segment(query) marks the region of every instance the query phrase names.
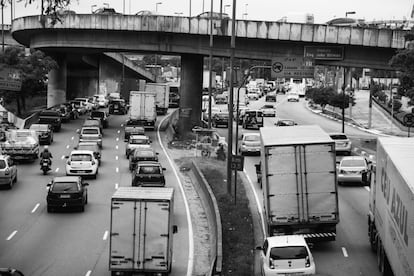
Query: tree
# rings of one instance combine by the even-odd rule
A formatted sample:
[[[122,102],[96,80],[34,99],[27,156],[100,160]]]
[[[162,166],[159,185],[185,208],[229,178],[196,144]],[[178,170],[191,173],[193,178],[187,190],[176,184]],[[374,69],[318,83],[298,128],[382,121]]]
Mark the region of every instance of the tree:
[[[5,101],[10,103],[12,98],[16,95],[17,109],[19,115],[21,112],[21,108],[25,109],[25,99],[37,92],[46,90],[47,80],[47,75],[50,70],[58,68],[57,64],[51,57],[47,56],[42,52],[37,50],[31,50],[30,55],[26,56],[24,48],[16,46],[11,47],[7,47],[4,53],[0,53],[0,66],[7,66],[21,71],[22,87],[20,92],[14,92],[12,93],[3,91]],[[22,103],[22,106],[19,104]]]
[[[335,93],[333,87],[324,87],[322,88],[315,88],[313,92],[309,93],[312,95],[312,100],[313,100],[315,104],[319,104],[323,108],[328,104],[330,104],[330,101],[332,97],[333,97]]]
[[[343,91],[342,93],[336,93],[330,98],[329,105],[340,108],[341,109],[345,108],[345,109],[349,107],[349,104],[350,100],[349,95],[346,95],[346,93],[344,97]]]

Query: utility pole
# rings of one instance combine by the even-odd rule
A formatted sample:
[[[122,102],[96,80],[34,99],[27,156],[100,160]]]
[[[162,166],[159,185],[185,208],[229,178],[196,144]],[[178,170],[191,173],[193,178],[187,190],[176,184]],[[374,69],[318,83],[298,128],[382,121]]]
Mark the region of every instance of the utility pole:
[[[208,128],[211,129],[211,122],[212,120],[211,115],[212,101],[211,103],[212,93],[212,87],[211,85],[213,80],[212,77],[212,68],[213,56],[212,58],[213,52],[213,14],[213,0],[209,0],[211,1],[210,20],[210,32],[209,51],[209,87],[208,85],[209,91],[208,111],[209,116],[208,117]]]
[[[342,97],[343,102],[342,105],[342,133],[345,133],[345,98],[346,100],[345,93],[345,87],[346,83],[345,72],[345,67],[342,68],[343,74],[343,80],[342,89],[342,93],[343,99]]]
[[[230,75],[229,96],[230,96],[228,109],[229,111],[229,118],[228,137],[229,143],[228,143],[227,166],[227,194],[231,194],[232,173],[231,164],[232,163],[233,147],[233,102],[234,90],[233,92],[234,73],[233,66],[234,68],[235,45],[235,32],[236,10],[236,0],[233,0],[232,13],[231,41],[230,64]]]

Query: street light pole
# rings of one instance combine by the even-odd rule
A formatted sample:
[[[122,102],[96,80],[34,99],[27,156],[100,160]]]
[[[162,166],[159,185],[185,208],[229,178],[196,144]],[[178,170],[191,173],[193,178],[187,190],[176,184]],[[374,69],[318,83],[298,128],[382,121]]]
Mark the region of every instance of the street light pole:
[[[210,0],[211,4],[210,15],[210,33],[209,52],[209,87],[208,85],[209,90],[208,115],[209,113],[208,120],[208,128],[211,129],[211,122],[212,120],[211,115],[212,101],[211,103],[212,93],[212,89],[211,85],[212,81],[212,65],[213,45],[213,0]]]
[[[92,9],[98,6],[95,4],[93,5],[91,5],[91,12],[92,14],[94,10]]]
[[[156,12],[158,12],[158,5],[162,4],[162,2],[157,2],[156,5]]]
[[[234,74],[233,69],[234,64],[235,48],[235,29],[236,23],[235,25],[236,17],[236,0],[233,0],[232,13],[231,39],[230,60],[230,90],[229,97],[230,95],[228,111],[229,109],[229,118],[228,137],[229,141],[228,145],[227,164],[227,193],[231,195],[232,172],[231,165],[232,161],[233,147],[233,111],[232,113],[233,107],[233,98],[234,94],[233,87]]]
[[[350,11],[345,13],[346,19],[348,15],[352,14],[356,14],[356,12],[354,11]]]
[[[4,1],[6,0],[1,0],[1,18],[2,16],[1,23],[2,27],[1,27],[2,43],[2,51],[4,54]]]

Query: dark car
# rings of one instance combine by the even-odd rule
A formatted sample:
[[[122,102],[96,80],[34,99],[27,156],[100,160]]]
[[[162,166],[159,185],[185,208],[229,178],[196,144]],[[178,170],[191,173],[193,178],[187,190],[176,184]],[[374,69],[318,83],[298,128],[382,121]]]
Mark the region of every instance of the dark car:
[[[106,111],[98,111],[94,110],[96,111],[92,111],[90,115],[90,119],[99,119],[101,121],[103,128],[107,128],[108,126],[108,115]]]
[[[71,103],[68,102],[66,103],[61,104],[61,106],[65,107],[67,111],[69,114],[69,118],[72,120],[78,119],[80,114],[79,113],[77,109],[73,107]]]
[[[60,131],[61,129],[62,120],[61,117],[61,112],[57,110],[44,110],[42,111],[41,112],[40,110],[38,123],[41,124],[48,124],[52,125],[54,131]]]
[[[98,161],[100,165],[101,162],[101,158],[102,156],[101,149],[98,144],[99,143],[93,142],[79,142],[77,146],[74,148],[77,150],[89,150],[93,151],[94,156]]]
[[[24,276],[24,274],[20,271],[16,269],[12,268],[0,268],[0,276]]]
[[[71,119],[71,115],[69,110],[67,106],[63,105],[58,106],[60,107],[55,107],[54,110],[59,111],[60,111],[61,115],[61,121],[63,122],[67,122]]]
[[[132,179],[132,186],[138,186],[161,187],[165,186],[165,180],[163,172],[165,169],[158,162],[150,161],[143,161],[138,163],[136,168],[133,172]]]
[[[47,212],[52,212],[56,208],[68,208],[72,207],[79,208],[83,212],[88,200],[87,195],[87,188],[86,188],[89,184],[84,182],[80,176],[63,176],[59,177],[55,177],[51,182],[47,184],[48,188],[47,197]]]
[[[125,101],[122,99],[113,99],[115,100],[111,100],[109,106],[109,114],[119,114],[123,115],[127,113],[127,107]]]
[[[132,171],[134,170],[139,162],[146,161],[158,161],[158,153],[156,153],[153,149],[149,148],[138,148],[133,151],[133,154],[130,154],[129,159],[129,170]]]
[[[41,144],[46,144],[50,145],[53,141],[53,129],[51,125],[49,124],[32,124],[29,129],[31,130],[35,130],[38,135],[40,145]]]
[[[268,102],[275,102],[277,101],[277,97],[275,92],[270,92],[272,93],[268,93],[265,97],[265,101]]]
[[[218,127],[219,125],[223,126],[228,127],[229,114],[230,113],[221,111],[219,112],[214,114],[212,119],[212,123],[214,127]]]

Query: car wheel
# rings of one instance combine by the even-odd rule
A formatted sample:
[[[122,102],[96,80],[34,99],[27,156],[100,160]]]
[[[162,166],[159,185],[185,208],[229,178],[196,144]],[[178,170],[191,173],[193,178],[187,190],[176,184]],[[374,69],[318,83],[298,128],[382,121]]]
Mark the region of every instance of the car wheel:
[[[83,212],[85,211],[85,206],[83,205],[80,207],[80,211]]]
[[[47,208],[47,212],[49,213],[53,212],[53,211],[52,207],[48,205]]]
[[[14,181],[12,180],[14,179],[10,179],[10,181],[7,187],[9,188],[7,189],[12,189]]]
[[[97,179],[97,177],[98,171],[93,175],[93,179]]]
[[[88,196],[86,194],[85,203],[86,204],[88,204]]]

